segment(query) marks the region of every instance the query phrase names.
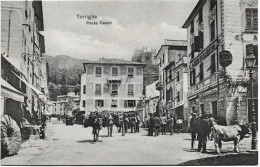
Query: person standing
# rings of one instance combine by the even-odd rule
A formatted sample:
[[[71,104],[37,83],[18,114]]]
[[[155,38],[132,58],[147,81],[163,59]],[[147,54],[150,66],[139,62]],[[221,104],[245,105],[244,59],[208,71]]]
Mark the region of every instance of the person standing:
[[[171,113],[169,120],[169,126],[170,134],[172,135],[173,134],[174,124],[174,119],[172,114]]]
[[[153,136],[154,120],[152,112],[151,114],[150,112],[149,124],[148,128],[149,126],[148,131],[148,136]]]
[[[166,132],[167,119],[164,113],[162,118],[161,116],[161,118],[160,121],[161,119],[160,124],[161,122],[162,135],[166,135],[166,134],[165,130]]]
[[[138,114],[136,116],[136,132],[140,133],[139,132],[139,130],[140,118]]]
[[[192,117],[190,121],[190,128],[192,140],[191,141],[191,149],[195,148],[194,147],[194,145],[196,137],[197,132],[196,123],[196,113],[192,113]]]
[[[160,121],[160,119],[157,113],[154,119],[155,133],[155,137],[159,135]]]

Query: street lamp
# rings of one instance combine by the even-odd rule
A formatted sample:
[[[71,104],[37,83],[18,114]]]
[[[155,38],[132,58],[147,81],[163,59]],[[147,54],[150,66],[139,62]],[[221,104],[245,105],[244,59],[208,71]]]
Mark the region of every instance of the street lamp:
[[[253,93],[253,86],[252,73],[253,75],[252,68],[254,67],[256,60],[255,56],[252,53],[245,58],[246,64],[246,66],[250,69],[249,74],[251,85],[251,101],[252,107],[251,105],[252,121],[251,125],[252,127],[252,142],[251,149],[253,150],[257,150],[257,134],[256,136],[257,130],[257,126],[256,113],[254,108]]]

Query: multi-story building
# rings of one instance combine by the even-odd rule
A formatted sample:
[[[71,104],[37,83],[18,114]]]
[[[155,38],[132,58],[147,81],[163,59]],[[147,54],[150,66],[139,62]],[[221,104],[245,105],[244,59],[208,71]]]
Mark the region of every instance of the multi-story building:
[[[105,59],[103,58],[98,61],[83,63],[84,68],[86,72],[82,75],[81,80],[81,87],[80,110],[85,112],[86,116],[92,111],[97,111],[126,112],[137,111],[142,117],[143,103],[143,69],[145,64],[118,59]]]
[[[233,91],[227,88],[227,84],[224,79],[219,76],[219,71],[223,69],[220,65],[219,55],[221,51],[225,50],[230,52],[233,56],[233,63],[226,68],[227,74],[231,75],[234,81],[239,81],[244,80],[247,76],[248,72],[245,67],[245,60],[246,56],[252,53],[258,58],[257,46],[258,46],[258,0],[199,0],[199,1],[182,27],[187,28],[188,40],[188,53],[190,57],[189,68],[189,82],[190,80],[188,95],[189,101],[189,105],[191,112],[195,112],[199,115],[203,113],[212,113],[214,117],[221,117],[226,118],[228,125],[238,121],[239,124],[248,122],[248,117],[250,117],[250,113],[247,108],[248,100],[248,95],[246,90],[239,87]],[[238,103],[234,101],[238,99]],[[238,104],[238,108],[234,106]],[[257,93],[254,97],[257,98]]]
[[[62,101],[54,101],[53,103],[54,107],[53,108],[53,112],[52,112],[54,115],[58,115],[62,114],[60,115],[66,114],[65,107],[69,102],[65,100],[60,100]]]
[[[47,74],[45,58],[43,54],[45,51],[44,40],[44,36],[39,33],[44,30],[42,7],[42,1],[21,1],[17,2],[7,1],[3,1],[1,5],[1,54],[17,71],[13,76],[5,75],[2,71],[2,78],[14,85],[18,83],[24,87],[25,103],[29,108],[29,112],[33,115],[38,115],[38,118],[41,118],[42,112],[45,108],[47,100],[46,94],[48,94],[47,83]],[[17,80],[17,83],[11,83],[11,80]],[[1,71],[6,70],[3,67]],[[13,105],[5,103],[8,106]]]
[[[156,89],[156,85],[159,81],[158,80],[150,84],[145,86],[145,99],[144,114],[143,121],[147,121],[145,120],[149,119],[149,113],[155,113],[157,107],[160,94],[161,93],[157,90]]]
[[[159,63],[159,81],[156,86],[157,90],[160,90],[160,94],[159,111],[161,116],[164,113],[169,116],[169,114],[174,114],[177,119],[181,119],[184,121],[184,125],[188,125],[188,118],[187,120],[188,115],[187,92],[187,51],[187,41],[183,40],[165,40],[165,43],[161,47],[159,51],[156,56]],[[183,127],[186,128],[186,126]]]

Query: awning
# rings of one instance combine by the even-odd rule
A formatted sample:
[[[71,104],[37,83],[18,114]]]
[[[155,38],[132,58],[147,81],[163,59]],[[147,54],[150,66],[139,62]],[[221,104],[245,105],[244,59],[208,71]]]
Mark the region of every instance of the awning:
[[[39,90],[29,83],[27,81],[16,74],[14,73],[18,78],[22,81],[32,90],[38,95],[44,95],[44,93]]]
[[[23,93],[19,91],[8,83],[3,79],[1,77],[1,96],[5,97],[6,98],[10,98],[16,101],[23,102],[24,102],[24,95]]]
[[[194,95],[190,97],[189,96],[189,100],[191,100],[197,98],[198,95]]]

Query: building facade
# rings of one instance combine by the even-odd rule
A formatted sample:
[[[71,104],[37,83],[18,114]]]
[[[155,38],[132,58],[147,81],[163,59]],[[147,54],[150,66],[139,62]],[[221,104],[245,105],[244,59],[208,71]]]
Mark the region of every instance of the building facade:
[[[169,116],[171,114],[175,115],[177,119],[182,119],[187,126],[187,116],[188,106],[186,102],[187,100],[187,85],[186,87],[187,81],[187,41],[183,40],[165,40],[165,43],[161,47],[159,51],[156,56],[157,61],[158,59],[159,73],[159,81],[157,84],[156,89],[160,91],[160,101],[158,104],[160,115],[165,114]]]
[[[1,3],[1,56],[17,70],[15,74],[7,75],[5,68],[2,67],[2,78],[11,84],[14,85],[19,83],[20,84],[15,86],[23,87],[24,91],[25,98],[24,103],[28,109],[31,115],[38,116],[35,120],[37,119],[41,119],[41,116],[45,109],[45,105],[47,101],[48,94],[47,83],[47,75],[45,56],[45,47],[44,36],[39,32],[44,30],[42,7],[42,1],[23,1],[17,2],[5,1]],[[19,81],[17,83],[11,82],[15,80]]]
[[[182,28],[187,28],[188,40],[188,53],[190,58],[189,67],[189,86],[188,95],[190,112],[194,112],[199,115],[205,113],[213,114],[214,117],[220,117],[225,118],[227,124],[232,124],[237,123],[242,124],[247,122],[250,115],[248,111],[248,104],[249,92],[240,86],[235,89],[229,89],[226,82],[223,77],[220,76],[220,71],[224,69],[220,65],[219,55],[221,51],[225,50],[230,52],[233,57],[233,62],[225,69],[228,75],[232,77],[234,81],[241,81],[248,80],[248,71],[245,65],[245,60],[246,56],[252,53],[258,58],[257,46],[258,44],[258,5],[258,1],[254,0],[200,0],[197,4],[184,24]],[[257,67],[254,73],[257,74]]]
[[[101,60],[97,61],[88,62],[83,64],[86,72],[82,75],[81,80],[81,86],[80,111],[85,111],[86,116],[92,111],[98,111],[121,112],[126,112],[137,111],[142,117],[143,103],[143,72],[144,64],[135,62],[128,61],[117,59],[106,59],[102,58]]]
[[[144,112],[143,116],[144,114],[144,120],[142,121],[147,121],[145,120],[149,119],[149,113],[155,113],[157,108],[158,100],[159,102],[160,93],[157,89],[156,91],[156,85],[159,81],[158,80],[150,84],[145,86],[145,101]]]

